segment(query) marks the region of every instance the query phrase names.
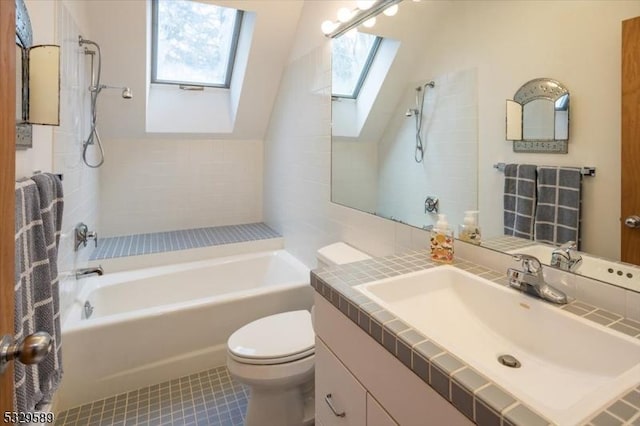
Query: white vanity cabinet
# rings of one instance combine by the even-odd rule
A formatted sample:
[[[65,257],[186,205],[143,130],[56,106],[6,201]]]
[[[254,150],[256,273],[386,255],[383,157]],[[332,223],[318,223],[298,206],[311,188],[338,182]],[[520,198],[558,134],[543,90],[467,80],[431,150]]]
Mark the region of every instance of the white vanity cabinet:
[[[392,355],[319,294],[315,293],[316,363],[315,367],[316,423],[325,426],[357,425],[362,426],[387,426],[400,425],[405,426],[422,425],[447,426],[468,425],[474,424]],[[344,416],[335,415],[345,412]],[[326,399],[332,404],[332,409]]]
[[[365,389],[362,385],[318,337],[316,341],[316,382],[316,421],[323,425],[340,426],[397,426],[397,424]]]
[[[367,426],[367,394],[366,390],[335,356],[329,350],[320,339],[316,338],[315,357],[315,394],[316,420],[325,425],[346,426]]]
[[[377,401],[373,398],[371,394],[367,393],[367,426],[399,426]]]

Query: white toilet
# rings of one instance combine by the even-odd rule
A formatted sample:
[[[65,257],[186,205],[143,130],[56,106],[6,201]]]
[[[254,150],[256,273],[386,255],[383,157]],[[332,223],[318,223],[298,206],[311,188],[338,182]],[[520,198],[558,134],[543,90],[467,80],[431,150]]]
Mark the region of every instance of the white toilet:
[[[236,380],[249,386],[250,392],[245,426],[292,426],[311,425],[314,421],[314,365],[315,337],[312,324],[311,314],[305,310],[280,313],[259,319],[240,328],[231,335],[227,342],[227,365],[231,374]],[[349,263],[370,258],[367,255],[343,243],[336,243],[319,249],[317,254],[318,266],[324,266]]]

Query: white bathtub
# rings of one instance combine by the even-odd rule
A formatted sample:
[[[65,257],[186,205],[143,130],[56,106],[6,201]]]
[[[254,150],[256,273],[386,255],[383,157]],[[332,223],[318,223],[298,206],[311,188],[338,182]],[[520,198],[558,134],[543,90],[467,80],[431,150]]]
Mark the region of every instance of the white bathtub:
[[[63,410],[101,398],[222,365],[226,358],[226,340],[232,332],[243,325],[260,317],[289,310],[308,309],[312,302],[312,290],[309,284],[309,269],[283,249],[109,274],[107,269],[104,276],[83,279],[80,295],[63,323],[63,350],[64,376],[56,403],[56,410]],[[95,307],[90,319],[82,319],[83,305],[87,300]]]

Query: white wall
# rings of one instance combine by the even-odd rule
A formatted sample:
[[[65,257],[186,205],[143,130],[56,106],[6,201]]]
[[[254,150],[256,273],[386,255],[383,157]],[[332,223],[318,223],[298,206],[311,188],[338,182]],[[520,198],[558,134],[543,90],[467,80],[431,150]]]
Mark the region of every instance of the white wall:
[[[188,140],[183,139],[165,140],[133,140],[119,139],[110,141],[107,159],[101,169],[101,232],[106,236],[122,235],[262,221],[262,141]]]
[[[83,30],[85,35],[88,29],[86,13],[83,2],[42,0],[28,0],[26,4],[29,12],[34,34],[34,44],[57,44],[61,46],[61,60],[60,127],[34,126],[33,148],[25,151],[16,151],[16,178],[31,176],[35,170],[63,174],[63,186],[65,201],[58,264],[61,282],[61,306],[63,318],[74,298],[78,287],[72,272],[75,268],[86,267],[90,250],[86,249],[75,252],[73,247],[74,229],[77,223],[83,221],[93,229],[98,221],[98,173],[82,164],[81,157],[81,145],[87,131],[88,121],[88,67],[77,43],[78,34]]]

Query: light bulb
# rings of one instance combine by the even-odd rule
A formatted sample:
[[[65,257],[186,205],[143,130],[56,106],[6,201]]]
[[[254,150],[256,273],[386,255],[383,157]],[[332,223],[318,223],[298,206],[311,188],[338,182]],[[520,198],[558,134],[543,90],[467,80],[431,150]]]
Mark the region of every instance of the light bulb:
[[[352,18],[353,14],[352,10],[349,9],[345,7],[338,9],[337,15],[337,19],[342,23],[347,22]]]
[[[357,6],[360,10],[368,10],[375,2],[375,0],[360,0],[356,2]]]
[[[370,28],[374,26],[376,22],[376,18],[374,17],[371,18],[363,22],[363,26]]]
[[[335,27],[336,29],[337,24],[330,20],[325,20],[321,25],[321,31],[325,34],[329,34],[334,31]]]
[[[384,15],[389,16],[393,16],[397,14],[399,8],[398,4],[395,4],[387,8],[383,11]]]

